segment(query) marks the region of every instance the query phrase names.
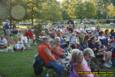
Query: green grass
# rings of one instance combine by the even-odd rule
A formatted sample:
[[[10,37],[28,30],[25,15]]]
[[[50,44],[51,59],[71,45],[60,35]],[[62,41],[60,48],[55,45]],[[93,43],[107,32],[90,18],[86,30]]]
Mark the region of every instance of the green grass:
[[[32,65],[34,57],[35,53],[36,55],[36,50],[27,50],[29,51],[22,52],[8,53],[0,53],[0,75],[3,75],[3,77],[34,77],[34,75]]]

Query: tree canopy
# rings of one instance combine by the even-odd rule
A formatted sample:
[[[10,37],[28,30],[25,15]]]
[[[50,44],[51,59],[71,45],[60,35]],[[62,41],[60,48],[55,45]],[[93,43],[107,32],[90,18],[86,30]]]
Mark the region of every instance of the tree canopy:
[[[114,14],[115,10],[115,0],[85,0],[87,1],[81,0],[64,0],[60,3],[59,1],[55,0],[0,0],[0,10],[3,10],[1,11],[0,12],[0,19],[4,19],[9,18],[13,20],[31,20],[33,24],[34,22],[34,20],[52,21],[65,20],[70,19],[87,18],[105,18],[109,17],[110,18],[114,18],[115,16]],[[20,17],[19,14],[23,16],[24,17]],[[21,18],[17,19],[19,18],[16,18],[16,16]],[[18,5],[18,10],[16,9],[17,7]],[[20,6],[22,7],[19,7]]]

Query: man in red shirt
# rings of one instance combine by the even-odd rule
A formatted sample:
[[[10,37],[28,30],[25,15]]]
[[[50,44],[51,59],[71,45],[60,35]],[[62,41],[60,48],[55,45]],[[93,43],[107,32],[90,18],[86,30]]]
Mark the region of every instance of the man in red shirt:
[[[38,48],[38,52],[39,56],[43,61],[47,67],[52,67],[50,68],[54,69],[57,74],[58,77],[62,77],[63,71],[64,69],[62,65],[57,62],[53,54],[52,55],[52,50],[50,46],[50,44],[47,37],[46,36],[42,36],[41,38],[42,40],[41,44],[39,44]]]
[[[28,38],[29,39],[33,39],[33,34],[31,30],[27,30],[25,33],[25,34]]]

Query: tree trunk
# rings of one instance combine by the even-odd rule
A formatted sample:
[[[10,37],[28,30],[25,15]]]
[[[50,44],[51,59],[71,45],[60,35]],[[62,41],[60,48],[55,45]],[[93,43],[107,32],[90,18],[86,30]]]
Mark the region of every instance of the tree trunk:
[[[32,6],[32,18],[31,16],[32,27],[34,24],[34,11]]]

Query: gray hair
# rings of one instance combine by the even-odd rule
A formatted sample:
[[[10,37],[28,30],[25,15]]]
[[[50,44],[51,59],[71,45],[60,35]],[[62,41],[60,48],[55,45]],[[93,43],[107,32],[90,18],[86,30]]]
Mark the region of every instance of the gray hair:
[[[84,55],[88,54],[92,57],[95,57],[94,51],[90,48],[85,48],[87,49],[84,49],[83,53]]]

